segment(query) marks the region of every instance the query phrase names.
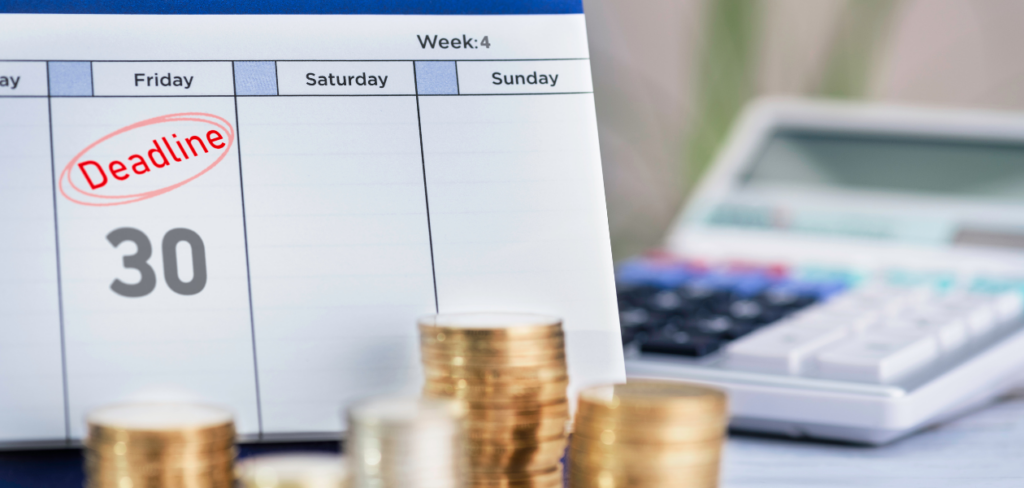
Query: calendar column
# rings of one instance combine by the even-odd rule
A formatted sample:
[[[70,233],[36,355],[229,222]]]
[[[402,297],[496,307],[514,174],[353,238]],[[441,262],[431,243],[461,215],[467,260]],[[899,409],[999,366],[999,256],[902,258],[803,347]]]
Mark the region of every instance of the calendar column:
[[[66,87],[52,99],[52,119],[68,383],[68,399],[72,437],[81,438],[84,412],[99,405],[120,401],[193,400],[228,406],[235,411],[241,434],[257,434],[259,429],[238,154],[238,145],[231,62],[77,62],[64,64],[59,72],[51,68],[51,86]]]
[[[571,378],[576,387],[615,376],[622,367],[603,184],[588,60],[558,61],[471,61],[417,62],[423,138],[440,312],[501,310],[549,313],[564,317]]]
[[[58,440],[66,437],[58,280],[50,142],[47,70],[46,62],[0,62],[0,146],[5,154],[0,159],[0,302],[0,397],[6,400],[0,402],[0,442],[29,438]]]
[[[252,285],[252,296],[264,429],[266,433],[327,432],[342,428],[339,407],[358,398],[404,386],[413,390],[419,385],[417,316],[436,311],[412,62],[236,62],[241,152]]]

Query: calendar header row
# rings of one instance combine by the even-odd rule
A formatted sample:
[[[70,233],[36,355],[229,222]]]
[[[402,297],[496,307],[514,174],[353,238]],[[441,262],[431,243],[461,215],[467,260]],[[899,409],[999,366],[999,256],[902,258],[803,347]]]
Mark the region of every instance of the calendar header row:
[[[227,61],[165,62],[0,62],[0,96],[111,97],[136,96],[173,97],[212,96],[449,95],[560,93],[591,92],[592,87],[588,60],[540,60],[534,61]]]

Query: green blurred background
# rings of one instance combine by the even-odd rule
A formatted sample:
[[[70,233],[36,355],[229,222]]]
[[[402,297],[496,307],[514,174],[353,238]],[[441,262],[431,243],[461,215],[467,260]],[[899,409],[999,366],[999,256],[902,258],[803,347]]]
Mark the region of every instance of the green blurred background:
[[[1024,0],[585,0],[613,253],[617,261],[658,246],[686,196],[719,147],[734,118],[749,99],[760,96],[796,96],[857,99],[905,104],[1009,110],[1024,110],[1024,28]]]

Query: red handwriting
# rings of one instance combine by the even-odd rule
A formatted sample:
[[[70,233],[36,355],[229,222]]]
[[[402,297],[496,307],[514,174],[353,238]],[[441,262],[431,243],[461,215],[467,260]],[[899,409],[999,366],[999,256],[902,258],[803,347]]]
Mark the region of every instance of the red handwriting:
[[[136,202],[160,195],[190,182],[209,171],[225,158],[235,139],[233,127],[225,118],[205,113],[178,113],[147,119],[114,131],[86,147],[67,164],[60,175],[60,191],[63,196],[76,203],[92,206],[109,206]],[[81,161],[87,153],[98,145],[118,136],[139,128],[173,122],[201,122],[215,127],[199,134],[178,138],[177,133],[152,139],[150,146],[135,152],[123,160],[114,160],[104,163],[94,160]],[[147,173],[156,172],[175,163],[180,163],[209,154],[213,151],[217,158],[205,166],[196,166],[197,171],[185,179],[153,190],[131,194],[99,194],[94,191],[106,187],[109,192],[118,181],[124,181],[130,178],[145,178]],[[77,169],[90,189],[80,188],[71,177]]]

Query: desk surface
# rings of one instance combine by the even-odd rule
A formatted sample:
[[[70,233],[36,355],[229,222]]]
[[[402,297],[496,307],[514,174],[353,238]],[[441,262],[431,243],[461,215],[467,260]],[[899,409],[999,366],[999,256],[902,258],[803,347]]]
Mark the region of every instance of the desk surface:
[[[746,436],[733,436],[726,447],[723,477],[723,488],[865,487],[900,488],[983,487],[987,488],[1024,487],[1024,392],[1018,392],[1000,402],[945,424],[890,445],[876,448]]]
[[[1024,391],[996,404],[956,420],[888,446],[876,448],[746,436],[732,436],[726,448],[722,488],[866,487],[927,488],[982,486],[986,488],[1024,487]],[[82,481],[79,451],[75,450],[0,453],[0,487],[78,488]],[[315,443],[302,445],[242,446],[242,456],[291,448],[325,450],[336,450],[336,443]]]

